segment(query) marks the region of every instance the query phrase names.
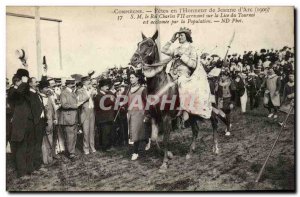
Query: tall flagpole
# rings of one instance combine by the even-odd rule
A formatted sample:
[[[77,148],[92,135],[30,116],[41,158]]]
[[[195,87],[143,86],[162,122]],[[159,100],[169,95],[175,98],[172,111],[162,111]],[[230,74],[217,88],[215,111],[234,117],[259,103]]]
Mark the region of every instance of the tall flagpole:
[[[39,8],[37,5],[35,8],[35,21],[36,37],[36,51],[37,61],[36,63],[37,67],[38,81],[41,77],[42,73],[42,68],[41,51],[41,44],[40,27],[40,21]]]

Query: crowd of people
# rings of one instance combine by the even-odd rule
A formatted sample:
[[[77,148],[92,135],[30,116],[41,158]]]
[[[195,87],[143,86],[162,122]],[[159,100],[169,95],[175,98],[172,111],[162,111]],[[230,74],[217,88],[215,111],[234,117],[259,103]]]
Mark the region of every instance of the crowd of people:
[[[53,78],[45,75],[39,80],[34,77],[25,69],[18,69],[12,80],[12,84],[7,80],[6,138],[11,148],[18,177],[30,174],[44,166],[51,165],[65,155],[72,161],[77,160],[76,149],[77,135],[83,135],[82,150],[84,155],[93,154],[97,151],[111,151],[113,147],[133,145],[132,161],[139,157],[139,149],[142,143],[145,150],[150,149],[150,142],[151,126],[145,121],[145,111],[133,108],[128,108],[131,102],[119,102],[116,108],[115,104],[121,94],[133,97],[139,95],[146,99],[147,90],[144,77],[141,70],[136,70],[131,67],[119,68],[115,67],[109,69],[98,77],[93,77],[93,72],[76,80],[71,78],[64,81],[60,78]],[[279,117],[279,110],[287,112],[294,99],[294,48],[284,47],[279,50],[270,49],[270,50],[261,49],[260,52],[245,51],[243,55],[233,54],[227,55],[225,60],[214,54],[210,55],[206,53],[199,56],[199,61],[207,73],[210,86],[211,94],[215,96],[215,107],[219,109],[229,117],[230,112],[234,106],[240,106],[242,114],[246,112],[248,97],[250,101],[250,110],[259,107],[262,100],[269,113],[267,118],[272,118],[282,124],[283,119]],[[229,135],[230,123],[224,134]],[[101,105],[111,108],[104,109]]]
[[[263,103],[269,112],[268,117],[276,119],[278,118],[278,112],[279,108],[283,103],[286,104],[294,99],[294,49],[286,46],[279,50],[270,49],[270,50],[261,49],[260,52],[245,51],[243,56],[235,53],[227,56],[227,58],[225,62],[221,60],[218,56],[202,56],[201,59],[205,69],[208,73],[214,73],[215,69],[217,68],[221,70],[221,75],[225,75],[228,76],[228,80],[234,82],[235,95],[236,97],[235,101],[237,106],[241,106],[241,111],[246,113],[246,104],[249,97],[250,103],[250,110],[258,107],[261,100],[260,98],[263,97]],[[213,80],[214,76],[213,74],[210,76]],[[226,80],[220,80],[221,82]]]

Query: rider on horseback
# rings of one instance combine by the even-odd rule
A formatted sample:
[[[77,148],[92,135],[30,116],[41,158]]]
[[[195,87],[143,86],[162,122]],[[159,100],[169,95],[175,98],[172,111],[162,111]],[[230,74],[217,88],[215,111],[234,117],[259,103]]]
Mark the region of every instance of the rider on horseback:
[[[206,73],[201,65],[197,65],[197,52],[192,44],[191,30],[187,28],[183,27],[172,36],[171,40],[167,42],[164,46],[161,51],[165,54],[172,57],[173,59],[171,68],[169,72],[173,79],[177,81],[179,89],[179,93],[181,102],[181,106],[183,110],[183,119],[187,120],[189,117],[188,113],[198,115],[206,119],[210,118],[212,108],[211,107],[209,86]],[[171,46],[178,38],[180,46],[174,49]]]

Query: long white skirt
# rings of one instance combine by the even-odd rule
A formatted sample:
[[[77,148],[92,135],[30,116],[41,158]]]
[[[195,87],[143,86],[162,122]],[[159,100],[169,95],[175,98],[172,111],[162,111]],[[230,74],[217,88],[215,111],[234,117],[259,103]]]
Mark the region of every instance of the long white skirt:
[[[197,115],[203,118],[208,119],[211,117],[212,108],[211,99],[210,88],[206,73],[201,64],[197,66],[197,67],[193,74],[188,78],[184,76],[179,77],[178,83],[179,87],[179,91],[180,101],[181,99],[180,107],[184,110],[192,114]]]
[[[243,113],[246,112],[247,98],[248,98],[246,89],[245,92],[243,96],[241,97],[240,98],[241,106],[241,110]]]

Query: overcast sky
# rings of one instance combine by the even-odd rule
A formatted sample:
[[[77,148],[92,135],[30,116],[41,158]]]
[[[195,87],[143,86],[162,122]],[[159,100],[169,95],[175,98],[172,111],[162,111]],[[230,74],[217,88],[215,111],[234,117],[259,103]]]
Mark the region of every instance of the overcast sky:
[[[72,74],[77,73],[85,75],[91,70],[95,70],[97,75],[108,67],[128,64],[131,57],[136,48],[137,44],[141,39],[141,31],[147,36],[152,36],[156,29],[156,25],[143,25],[141,21],[125,20],[117,21],[116,16],[113,12],[116,7],[40,7],[40,16],[61,19],[62,58],[63,70],[60,70],[59,65],[58,36],[57,23],[51,22],[41,21],[41,40],[42,56],[46,55],[49,68],[48,75],[55,77],[68,77]],[[215,53],[223,57],[226,51],[228,43],[234,31],[236,32],[230,51],[241,53],[245,50],[258,50],[262,48],[270,48],[279,49],[286,45],[293,46],[294,44],[293,8],[289,7],[271,7],[269,14],[257,15],[253,18],[244,19],[244,23],[240,24],[209,24],[187,25],[192,31],[192,36],[195,47],[201,51]],[[7,77],[11,79],[16,70],[20,67],[20,63],[15,56],[15,49],[24,48],[28,55],[29,70],[32,76],[37,76],[35,34],[35,22],[31,19],[26,19],[7,16]],[[160,40],[162,45],[169,40],[175,31],[179,29],[182,25],[160,25]],[[7,7],[7,12],[11,12],[23,14],[34,15],[34,7]],[[218,46],[214,51],[210,51],[217,46]]]

